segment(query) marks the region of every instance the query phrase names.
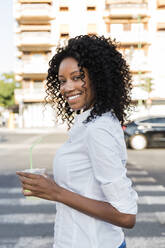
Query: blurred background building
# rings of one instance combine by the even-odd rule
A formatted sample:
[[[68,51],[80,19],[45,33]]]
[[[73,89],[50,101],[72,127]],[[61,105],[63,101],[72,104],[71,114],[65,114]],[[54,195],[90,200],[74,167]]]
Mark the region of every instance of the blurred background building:
[[[120,43],[119,49],[125,57],[130,67],[133,77],[133,82],[134,86],[132,96],[132,100],[137,106],[135,115],[142,115],[150,113],[154,114],[159,113],[164,113],[165,107],[165,76],[164,63],[165,52],[164,48],[165,40],[165,0],[69,0],[14,0],[14,14],[16,21],[15,34],[17,51],[15,69],[16,79],[21,82],[23,88],[15,90],[15,102],[19,104],[20,126],[29,127],[33,127],[54,126],[53,113],[50,106],[44,107],[45,87],[45,82],[48,66],[48,62],[55,52],[56,47],[59,42],[64,42],[69,38],[81,34],[95,34],[109,36],[116,39]]]

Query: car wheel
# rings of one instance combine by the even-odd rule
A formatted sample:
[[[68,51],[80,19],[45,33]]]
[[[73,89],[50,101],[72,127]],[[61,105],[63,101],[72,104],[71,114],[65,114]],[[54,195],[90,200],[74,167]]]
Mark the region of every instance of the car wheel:
[[[132,136],[130,140],[130,145],[132,149],[139,150],[145,149],[147,146],[147,140],[145,136],[140,134],[138,134],[133,136]]]

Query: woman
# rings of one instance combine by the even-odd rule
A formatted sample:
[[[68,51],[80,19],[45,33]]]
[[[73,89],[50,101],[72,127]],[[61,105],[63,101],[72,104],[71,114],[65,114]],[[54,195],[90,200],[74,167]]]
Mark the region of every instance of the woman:
[[[47,101],[52,101],[57,110],[57,118],[67,122],[69,129],[75,119],[75,123],[69,131],[69,139],[57,152],[54,161],[54,181],[47,177],[25,173],[18,173],[22,182],[23,192],[24,196],[35,196],[56,202],[55,239],[53,248],[125,248],[124,234],[121,227],[132,228],[135,224],[137,209],[137,193],[132,189],[130,179],[127,178],[125,165],[127,158],[126,149],[123,132],[121,127],[126,116],[125,112],[129,109],[130,101],[131,79],[128,67],[122,56],[117,50],[115,42],[108,38],[84,35],[69,40],[68,44],[64,47],[58,49],[56,54],[50,62],[50,67],[48,71],[47,84],[47,92],[48,96]],[[24,191],[26,188],[31,192]]]

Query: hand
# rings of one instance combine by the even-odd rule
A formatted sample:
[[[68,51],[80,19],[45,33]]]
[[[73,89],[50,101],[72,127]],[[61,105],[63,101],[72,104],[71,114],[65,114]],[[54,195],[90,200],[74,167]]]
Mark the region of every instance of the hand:
[[[58,195],[60,192],[60,186],[57,185],[54,180],[53,180],[49,177],[46,175],[41,175],[29,173],[21,172],[16,172],[17,176],[18,175],[22,185],[22,191],[24,196],[33,196],[49,200],[53,201],[57,201],[58,197]],[[27,190],[29,191],[26,191]]]

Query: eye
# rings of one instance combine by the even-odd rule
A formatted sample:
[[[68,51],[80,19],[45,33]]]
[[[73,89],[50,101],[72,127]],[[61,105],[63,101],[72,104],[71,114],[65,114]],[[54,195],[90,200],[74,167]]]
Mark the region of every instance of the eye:
[[[73,79],[75,81],[77,81],[81,79],[81,78],[80,74],[79,76],[74,76]]]
[[[59,82],[60,86],[64,84],[66,81],[61,79],[62,80],[58,80]]]

